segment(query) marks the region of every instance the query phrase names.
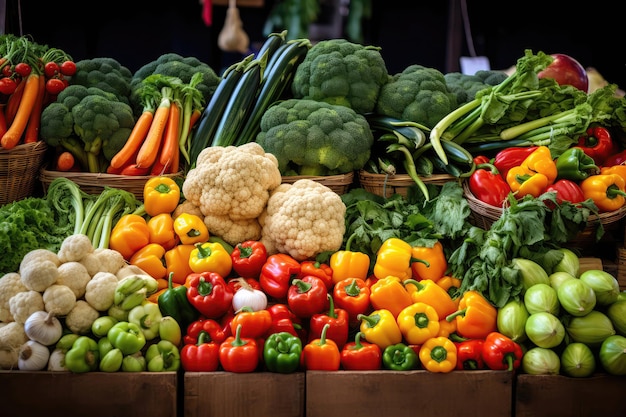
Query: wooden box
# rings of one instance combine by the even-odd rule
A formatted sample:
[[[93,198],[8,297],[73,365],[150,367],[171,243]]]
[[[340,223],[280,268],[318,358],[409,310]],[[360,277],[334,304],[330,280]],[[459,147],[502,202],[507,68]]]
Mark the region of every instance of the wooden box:
[[[434,373],[423,370],[414,371],[338,371],[334,372],[306,371],[306,417],[344,417],[348,416],[369,417],[391,416],[398,417],[483,417],[487,415],[491,417],[511,417],[512,411],[514,373],[505,371],[478,370],[474,371],[455,371],[448,373]]]
[[[558,375],[524,375],[517,376],[515,403],[515,417],[594,417],[598,416],[607,417],[616,417],[626,415],[626,403],[623,397],[626,392],[626,378],[604,374],[597,374],[587,378],[574,378]]]
[[[304,372],[284,374],[265,372],[244,373],[216,372],[185,372],[184,377],[184,397],[183,404],[185,417],[256,417],[261,416],[284,417],[304,417],[304,398],[305,376]]]
[[[78,416],[101,417],[132,417],[139,416],[162,417],[174,417],[178,415],[177,395],[178,375],[174,372],[143,372],[139,373],[119,372],[112,373],[96,372],[78,374],[67,372],[31,371],[0,371],[0,391],[4,400],[1,409],[0,416],[36,416],[57,417]]]

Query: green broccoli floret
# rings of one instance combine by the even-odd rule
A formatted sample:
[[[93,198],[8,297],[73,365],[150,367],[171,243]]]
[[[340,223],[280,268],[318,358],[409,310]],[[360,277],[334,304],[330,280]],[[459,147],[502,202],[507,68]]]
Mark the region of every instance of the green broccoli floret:
[[[379,48],[374,46],[366,46],[348,41],[344,39],[330,39],[318,42],[311,47],[303,60],[297,68],[292,83],[292,93],[294,98],[301,98],[322,101],[335,105],[341,105],[352,108],[356,113],[365,114],[374,110],[382,86],[389,82],[389,75]]]
[[[179,78],[184,84],[189,84],[194,74],[198,72],[202,74],[203,78],[201,82],[195,87],[202,93],[205,102],[209,102],[221,78],[209,65],[201,61],[195,57],[184,57],[175,53],[167,53],[160,56],[155,60],[148,63],[139,68],[133,75],[131,82],[131,90],[130,99],[136,116],[140,113],[142,108],[140,89],[142,81],[152,74],[159,74]]]
[[[457,103],[458,107],[472,100],[476,97],[476,93],[485,89],[499,84],[509,76],[505,72],[496,70],[479,70],[474,75],[464,74],[460,72],[451,72],[444,75],[448,89],[456,95]]]
[[[412,64],[399,73],[392,76],[391,80],[382,88],[376,106],[376,113],[408,121],[412,121],[431,128],[442,118],[456,108],[456,97],[447,87],[443,73],[436,69],[416,64]]]
[[[132,72],[126,67],[120,64],[117,60],[107,57],[97,57],[97,58],[81,60],[76,63],[76,74],[71,77],[70,84],[75,84],[87,87],[96,87],[104,91],[115,94],[118,100],[123,102],[129,104],[130,100]]]
[[[321,101],[293,98],[278,102],[266,110],[261,120],[260,126],[261,130],[255,139],[267,152],[277,156],[281,175],[338,175],[361,169],[369,158],[374,139],[368,123],[364,116],[345,106],[329,104]]]

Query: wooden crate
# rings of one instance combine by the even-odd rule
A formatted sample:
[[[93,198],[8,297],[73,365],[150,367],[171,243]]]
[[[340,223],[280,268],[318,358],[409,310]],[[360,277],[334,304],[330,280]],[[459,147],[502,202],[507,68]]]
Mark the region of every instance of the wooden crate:
[[[253,417],[261,416],[284,417],[304,417],[304,398],[305,376],[303,371],[289,374],[282,374],[266,372],[243,373],[217,372],[184,372],[184,397],[183,404],[185,417],[201,416],[206,417]]]
[[[487,415],[491,417],[511,417],[512,411],[514,373],[505,371],[478,370],[474,371],[455,371],[443,374],[420,370],[414,371],[306,371],[306,417],[343,417],[347,416],[370,417],[392,416],[397,417],[483,417]]]

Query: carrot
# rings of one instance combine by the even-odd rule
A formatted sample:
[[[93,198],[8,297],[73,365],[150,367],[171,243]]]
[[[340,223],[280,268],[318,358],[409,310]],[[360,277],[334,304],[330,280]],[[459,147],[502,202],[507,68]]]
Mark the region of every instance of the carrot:
[[[172,161],[170,169],[170,173],[175,173],[179,171],[180,157],[181,156],[180,149],[179,151],[174,153],[174,157]]]
[[[169,91],[163,95],[159,105],[155,111],[154,118],[146,137],[141,146],[136,159],[137,168],[150,168],[154,163],[157,158],[163,139],[166,125],[168,120],[171,107],[170,93],[171,89],[166,87],[162,89]]]
[[[6,149],[11,149],[18,144],[23,135],[31,113],[34,107],[39,91],[39,81],[40,75],[33,72],[27,77],[26,82],[20,103],[14,118],[7,131],[0,140],[0,145]]]
[[[189,125],[189,131],[191,131],[197,122],[200,118],[202,114],[202,112],[199,108],[195,108],[190,116]]]
[[[18,83],[17,87],[13,93],[8,98],[5,110],[6,121],[8,126],[12,123],[20,103],[26,83],[23,80]]]
[[[181,119],[181,108],[177,101],[173,100],[170,105],[170,110],[167,123],[165,129],[163,143],[160,151],[159,162],[166,170],[171,169],[171,165],[174,158],[174,154],[179,151],[179,130]]]
[[[75,159],[72,153],[68,151],[62,151],[58,156],[56,162],[56,166],[58,171],[69,171],[73,168],[75,163]]]
[[[24,143],[32,143],[39,140],[39,132],[41,120],[41,115],[43,108],[44,97],[46,93],[45,86],[46,81],[44,76],[39,76],[39,83],[36,101],[30,115],[24,135]]]
[[[127,140],[124,145],[113,157],[110,162],[110,166],[115,169],[120,169],[134,158],[144,141],[152,123],[154,116],[154,109],[150,108],[145,108],[137,120]]]
[[[150,169],[150,175],[155,176],[157,176],[165,174],[170,173],[166,166],[160,163],[159,159],[157,157],[157,159],[154,163]]]

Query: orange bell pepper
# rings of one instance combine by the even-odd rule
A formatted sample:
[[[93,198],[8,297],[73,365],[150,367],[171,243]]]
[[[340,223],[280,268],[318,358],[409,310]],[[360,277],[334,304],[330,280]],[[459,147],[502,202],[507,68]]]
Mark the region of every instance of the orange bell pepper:
[[[171,249],[179,243],[179,238],[174,229],[174,222],[170,213],[162,213],[150,218],[147,222],[150,232],[150,243],[156,243],[161,245],[166,250]]]
[[[402,281],[412,277],[411,263],[412,253],[412,249],[411,245],[399,238],[389,238],[382,243],[377,253],[376,261],[373,270],[375,276],[380,279],[390,276],[398,277]]]
[[[134,265],[140,268],[155,279],[164,279],[167,275],[167,270],[164,264],[165,249],[160,245],[156,243],[150,243],[145,246],[133,254],[130,260],[130,264]]]
[[[150,216],[155,216],[162,213],[172,213],[178,205],[180,201],[181,193],[180,188],[173,178],[163,176],[154,176],[146,181],[143,191],[143,196],[145,211]]]
[[[447,292],[457,305],[460,299],[461,280],[457,278],[452,276],[446,275],[435,283],[440,286]]]
[[[189,264],[191,253],[195,248],[195,246],[191,244],[180,244],[165,252],[165,263],[168,275],[173,272],[172,280],[174,283],[185,284],[188,275],[194,272],[191,268]]]
[[[542,194],[549,185],[553,184],[556,179],[558,173],[556,164],[551,155],[550,149],[546,146],[539,146],[536,150],[531,153],[519,166],[511,168],[507,173],[506,180],[517,199],[529,194],[536,198]]]
[[[243,307],[240,311],[236,312],[234,317],[230,322],[230,328],[233,333],[237,332],[237,327],[241,324],[241,337],[256,339],[264,337],[272,325],[272,317],[269,311],[266,309],[255,311],[249,307]]]
[[[412,247],[412,263],[411,261],[412,277],[418,280],[427,279],[436,282],[445,275],[448,266],[442,243],[437,240],[432,247],[418,246]]]
[[[473,290],[469,290],[464,293],[460,300],[458,310],[445,318],[449,321],[456,320],[458,334],[466,338],[484,339],[490,333],[497,330],[497,310],[480,292]]]
[[[397,317],[402,310],[413,303],[411,296],[399,278],[395,276],[388,276],[378,280],[370,289],[370,303],[374,309],[385,309],[391,312],[394,317]]]
[[[113,228],[110,237],[109,248],[120,252],[124,258],[128,261],[134,253],[145,246],[150,243],[150,230],[144,217],[136,214],[126,214],[121,216]]]
[[[334,284],[335,284],[347,278],[358,278],[365,281],[368,276],[370,265],[370,256],[362,252],[350,251],[350,244],[355,235],[353,235],[347,241],[345,250],[335,252],[330,256],[329,265],[332,270],[332,279]]]
[[[609,212],[617,210],[624,206],[626,199],[626,181],[619,174],[599,174],[590,176],[581,182],[581,188],[586,199],[592,199],[595,204],[598,208],[600,212]]]
[[[336,343],[332,340],[325,337],[330,326],[327,322],[322,329],[320,338],[314,339],[303,347],[301,363],[306,370],[312,370],[335,371],[339,370],[341,363],[341,353]]]

